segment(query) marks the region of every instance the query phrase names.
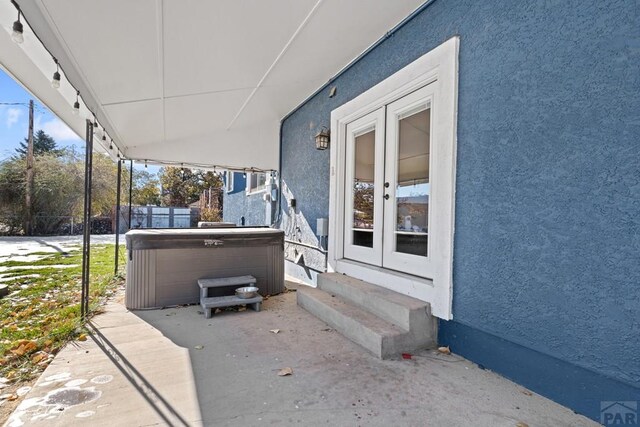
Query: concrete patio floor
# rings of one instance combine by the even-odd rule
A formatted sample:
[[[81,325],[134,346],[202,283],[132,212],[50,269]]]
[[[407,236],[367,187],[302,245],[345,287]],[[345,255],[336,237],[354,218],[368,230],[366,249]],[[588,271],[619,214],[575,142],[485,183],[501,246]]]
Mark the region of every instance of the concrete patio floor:
[[[105,312],[92,320],[92,332],[87,341],[72,343],[61,351],[7,422],[8,426],[31,425],[63,426],[250,425],[299,425],[516,426],[520,422],[530,426],[589,426],[595,423],[557,404],[455,355],[443,355],[433,351],[420,352],[411,360],[378,360],[296,305],[294,291],[265,300],[262,311],[224,312],[206,320],[197,306],[130,312],[117,302],[108,303]],[[294,375],[281,377],[276,374],[283,367],[291,367]]]

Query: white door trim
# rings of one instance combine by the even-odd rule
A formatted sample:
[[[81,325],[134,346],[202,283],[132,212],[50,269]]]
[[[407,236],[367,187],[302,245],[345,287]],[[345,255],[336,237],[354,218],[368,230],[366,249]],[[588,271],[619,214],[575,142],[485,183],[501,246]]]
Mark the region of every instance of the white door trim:
[[[457,104],[459,36],[450,39],[352,100],[333,110],[331,114],[330,185],[329,215],[330,221],[328,270],[342,272],[429,302],[435,316],[445,319],[452,319],[452,285],[455,184]],[[442,114],[437,124],[439,154],[437,161],[444,169],[439,173],[442,177],[437,188],[431,187],[431,196],[443,219],[441,227],[438,231],[438,249],[431,256],[434,267],[430,285],[429,280],[405,278],[406,283],[413,283],[407,287],[397,287],[398,273],[348,262],[344,258],[344,217],[345,149],[344,145],[347,124],[412,92],[434,81],[438,82],[434,98]]]

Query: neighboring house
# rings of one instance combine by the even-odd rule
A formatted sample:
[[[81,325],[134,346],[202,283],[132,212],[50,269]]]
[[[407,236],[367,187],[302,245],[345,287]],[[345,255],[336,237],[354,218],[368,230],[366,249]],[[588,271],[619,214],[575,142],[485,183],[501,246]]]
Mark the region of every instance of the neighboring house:
[[[430,4],[283,119],[281,140],[282,214],[271,219],[261,190],[252,188],[252,178],[236,172],[225,196],[224,220],[238,223],[275,225],[285,230],[289,240],[318,246],[323,237],[316,236],[317,219],[329,218],[328,269],[360,278],[430,302],[439,323],[438,344],[597,420],[600,400],[640,400],[640,287],[639,236],[640,154],[640,24],[637,3],[629,1],[535,2],[473,2],[441,0]],[[314,249],[299,246],[286,264],[287,273],[312,284],[327,267]],[[373,221],[361,220],[370,213],[354,206],[354,182],[373,183]],[[313,138],[323,127],[331,129],[330,150],[317,151]],[[421,187],[412,194],[409,186]]]
[[[272,213],[268,219],[266,216],[265,209],[273,210],[271,204],[265,205],[264,196],[267,192],[267,185],[268,175],[264,173],[248,173],[227,171],[224,176],[225,188],[224,200],[223,221],[236,223],[238,225],[272,225],[270,220]]]

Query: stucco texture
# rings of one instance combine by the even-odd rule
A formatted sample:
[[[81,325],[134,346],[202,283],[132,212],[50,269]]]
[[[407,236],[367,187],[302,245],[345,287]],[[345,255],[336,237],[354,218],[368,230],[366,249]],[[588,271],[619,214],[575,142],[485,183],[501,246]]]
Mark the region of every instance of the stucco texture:
[[[315,230],[315,218],[328,216],[329,180],[329,151],[315,151],[313,136],[322,126],[329,126],[330,112],[451,37],[460,35],[458,132],[453,313],[455,321],[638,387],[640,376],[640,128],[640,3],[636,1],[485,1],[437,0],[333,82],[337,89],[336,97],[329,98],[327,89],[310,100],[283,123],[283,178],[308,224]]]

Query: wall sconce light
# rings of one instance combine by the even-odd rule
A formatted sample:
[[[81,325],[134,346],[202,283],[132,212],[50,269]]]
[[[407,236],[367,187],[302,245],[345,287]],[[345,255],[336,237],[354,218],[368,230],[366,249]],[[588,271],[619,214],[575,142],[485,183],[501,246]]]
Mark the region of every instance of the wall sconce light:
[[[323,127],[321,131],[315,136],[315,142],[317,151],[318,150],[325,150],[329,147],[330,137],[330,131]]]

